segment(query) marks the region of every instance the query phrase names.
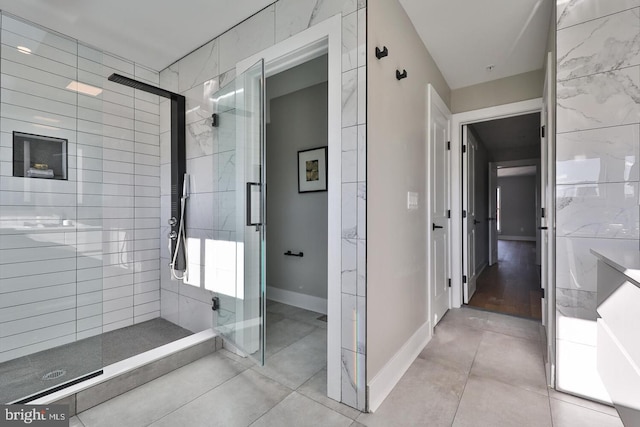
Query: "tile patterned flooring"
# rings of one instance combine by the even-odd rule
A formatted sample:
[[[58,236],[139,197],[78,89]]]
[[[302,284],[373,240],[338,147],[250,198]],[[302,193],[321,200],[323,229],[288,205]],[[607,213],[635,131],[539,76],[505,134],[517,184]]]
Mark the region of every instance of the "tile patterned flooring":
[[[433,338],[376,413],[364,414],[326,398],[326,323],[316,319],[318,314],[272,302],[268,307],[267,367],[261,368],[225,350],[219,351],[82,413],[72,419],[72,427],[121,426],[125,427],[148,426],[253,426],[353,426],[492,426],[617,427],[622,425],[614,409],[546,389],[540,324],[534,321],[465,308],[450,310],[438,326]]]

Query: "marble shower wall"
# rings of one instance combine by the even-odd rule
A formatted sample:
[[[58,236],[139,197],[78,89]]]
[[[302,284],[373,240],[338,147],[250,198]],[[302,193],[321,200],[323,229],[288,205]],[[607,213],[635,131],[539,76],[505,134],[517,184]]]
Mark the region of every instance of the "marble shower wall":
[[[557,338],[557,370],[558,386],[567,391],[606,401],[608,396],[596,372],[596,259],[590,252],[590,248],[638,249],[639,234],[640,86],[640,0],[571,0],[559,0],[557,11],[557,59],[556,222],[557,246],[556,250]]]
[[[212,290],[235,287],[235,190],[235,131],[234,112],[225,104],[222,90],[213,101],[210,96],[223,88],[233,92],[236,63],[335,15],[342,15],[342,234],[342,337],[342,402],[363,411],[365,406],[366,242],[366,0],[280,0],[186,56],[160,73],[160,83],[163,88],[183,94],[187,99],[187,171],[191,176],[191,195],[187,220],[192,249],[190,287],[170,279],[167,269],[162,268],[162,316],[192,330],[198,330],[210,327]],[[166,241],[170,187],[169,116],[168,103],[161,102],[161,156],[162,242]],[[210,116],[214,112],[220,113],[220,127],[212,129]],[[169,263],[169,254],[163,243],[162,266]],[[231,321],[234,313],[221,311],[224,321]]]

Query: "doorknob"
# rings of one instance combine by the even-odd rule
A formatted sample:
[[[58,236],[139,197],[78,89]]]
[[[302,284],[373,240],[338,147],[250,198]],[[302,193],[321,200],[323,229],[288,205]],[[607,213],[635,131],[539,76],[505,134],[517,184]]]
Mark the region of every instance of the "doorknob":
[[[445,228],[443,226],[439,226],[434,223],[432,225],[432,230],[441,229]]]
[[[548,230],[548,227],[544,226],[542,226],[537,228],[540,230]]]
[[[474,219],[474,223],[473,221],[474,225],[475,225],[480,223],[481,222]]]

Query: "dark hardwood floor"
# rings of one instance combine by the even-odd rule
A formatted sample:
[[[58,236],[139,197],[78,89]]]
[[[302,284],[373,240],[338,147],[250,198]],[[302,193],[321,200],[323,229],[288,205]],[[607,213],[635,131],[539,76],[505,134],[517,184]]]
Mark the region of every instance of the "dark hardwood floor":
[[[469,303],[472,306],[492,311],[541,320],[541,296],[539,268],[536,264],[536,242],[516,241],[498,241],[498,262],[492,266],[486,268],[478,278],[476,291]]]

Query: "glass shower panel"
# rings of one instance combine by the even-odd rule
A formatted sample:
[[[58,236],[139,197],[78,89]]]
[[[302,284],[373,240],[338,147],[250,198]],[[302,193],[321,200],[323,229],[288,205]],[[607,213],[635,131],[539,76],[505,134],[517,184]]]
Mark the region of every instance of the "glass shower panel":
[[[0,403],[19,401],[65,382],[99,371],[102,367],[102,325],[103,251],[102,244],[103,198],[102,185],[103,165],[101,125],[91,120],[103,113],[101,95],[83,95],[78,88],[95,87],[95,83],[87,80],[80,65],[84,60],[75,41],[4,14],[1,21],[2,35],[2,83],[0,169]]]
[[[265,300],[264,273],[264,220],[263,153],[265,116],[264,101],[264,63],[260,61],[215,95],[214,101],[219,119],[218,138],[220,150],[233,150],[235,160],[234,190],[220,192],[218,196],[218,222],[222,233],[232,242],[217,252],[220,269],[235,268],[230,274],[218,274],[210,287],[220,297],[220,307],[214,327],[228,340],[262,364],[264,360],[264,321],[263,317]]]

